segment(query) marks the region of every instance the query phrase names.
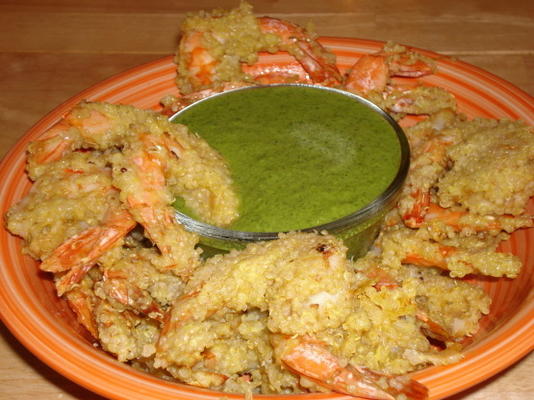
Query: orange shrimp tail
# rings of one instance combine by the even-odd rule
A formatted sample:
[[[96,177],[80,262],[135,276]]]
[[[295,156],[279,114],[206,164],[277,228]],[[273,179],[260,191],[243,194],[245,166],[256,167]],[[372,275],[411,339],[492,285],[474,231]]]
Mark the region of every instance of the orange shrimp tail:
[[[510,215],[492,216],[490,215],[476,223],[467,223],[461,219],[469,214],[465,211],[454,211],[440,206],[434,203],[429,203],[427,210],[424,217],[424,222],[438,221],[452,228],[456,231],[460,231],[464,229],[472,230],[476,232],[480,232],[507,229],[510,233],[511,229],[528,228],[534,226],[534,220],[531,216],[517,217]],[[506,228],[507,225],[511,225],[511,227]]]
[[[415,317],[425,325],[425,331],[427,335],[435,339],[445,342],[450,341],[452,338],[449,332],[439,324],[432,320],[426,313],[422,311],[418,311]]]
[[[55,284],[58,296],[60,297],[69,292],[74,288],[74,285],[78,284],[92,267],[94,263],[88,263],[81,265],[77,265],[73,267],[67,272],[57,279],[56,278]]]
[[[397,281],[386,271],[377,266],[377,267],[370,270],[366,273],[366,276],[371,279],[377,281],[373,286],[376,290],[380,291],[385,288],[390,289],[398,288],[400,286],[398,281]]]
[[[308,74],[314,83],[330,86],[340,84],[342,80],[341,75],[335,63],[335,59],[331,57],[325,48],[315,40],[301,27],[290,22],[268,17],[259,17],[258,21],[260,28],[263,33],[273,34],[279,37],[282,45],[281,49],[290,52],[297,60]]]
[[[428,206],[428,210],[425,216],[425,221],[439,220],[447,225],[452,227],[456,230],[460,230],[461,228],[459,221],[461,217],[467,214],[466,212],[456,211],[452,211],[444,208],[434,203],[430,203]]]
[[[437,267],[446,270],[448,270],[446,258],[451,254],[457,251],[457,248],[452,246],[439,245],[437,254],[433,254],[434,257],[425,256],[415,253],[409,253],[402,259],[402,263],[407,264],[411,264],[423,267]]]
[[[257,83],[262,84],[285,83],[309,83],[311,82],[306,72],[300,64],[295,62],[291,63],[265,65],[257,63],[251,65],[243,63],[241,68],[244,73]]]
[[[364,95],[372,91],[383,91],[386,87],[389,75],[389,68],[384,57],[380,55],[363,55],[352,67],[348,74],[345,87],[349,91]]]
[[[71,148],[74,140],[63,137],[60,134],[68,130],[71,126],[63,120],[61,120],[49,129],[46,133],[49,137],[46,139],[39,140],[33,143],[30,153],[30,157],[38,164],[47,164],[58,160],[62,158],[64,154],[71,150]]]
[[[403,215],[403,220],[405,225],[411,228],[416,228],[420,227],[423,223],[430,204],[430,194],[426,191],[418,190],[411,195],[415,200],[415,201],[412,207],[407,213]]]
[[[393,76],[401,77],[416,78],[426,76],[434,73],[435,69],[433,65],[428,63],[423,60],[419,59],[415,60],[411,60],[409,56],[402,56],[389,63],[391,74]]]
[[[322,54],[327,52],[320,44],[316,42],[312,45],[310,41],[298,42],[298,46],[308,57],[300,58],[299,59],[303,67],[308,73],[313,82],[328,86],[332,86],[341,83],[342,77],[336,65],[325,58]]]
[[[107,217],[104,225],[89,228],[79,234],[72,237],[55,249],[53,253],[42,261],[40,268],[45,271],[52,272],[62,272],[77,267],[88,265],[92,265],[100,256],[114,245],[119,240],[127,234],[136,224],[130,214],[125,210],[115,210]]]
[[[427,389],[422,385],[408,378],[386,376],[361,367],[354,367],[350,365],[342,366],[339,359],[327,350],[321,342],[310,340],[301,340],[296,344],[290,345],[284,351],[281,359],[289,369],[315,382],[319,385],[340,393],[372,399],[394,400],[396,395],[402,394],[413,399],[427,399]],[[378,383],[378,379],[388,378],[388,387],[382,388]]]
[[[80,324],[85,327],[94,338],[98,338],[98,330],[93,311],[93,307],[90,295],[86,293],[83,290],[79,289],[77,290],[73,290],[67,293],[66,296],[68,304],[75,313]]]

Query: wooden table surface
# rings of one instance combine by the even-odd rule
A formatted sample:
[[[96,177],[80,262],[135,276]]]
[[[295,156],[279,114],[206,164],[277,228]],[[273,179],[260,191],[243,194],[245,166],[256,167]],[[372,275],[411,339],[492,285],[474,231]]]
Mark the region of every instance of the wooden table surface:
[[[42,116],[68,98],[95,83],[131,67],[171,54],[176,46],[179,26],[185,12],[216,7],[230,8],[238,4],[238,0],[198,0],[194,2],[183,0],[132,0],[128,1],[92,0],[0,0],[0,157]],[[472,0],[454,1],[432,0],[296,0],[290,1],[258,0],[252,1],[256,13],[288,19],[303,24],[312,20],[318,35],[390,40],[432,50],[461,59],[492,72],[534,96],[534,2],[526,0]],[[100,399],[100,397],[65,379],[33,356],[0,324],[0,399]],[[534,356],[530,355],[507,370],[454,398],[470,400],[492,398],[517,400],[534,398]]]

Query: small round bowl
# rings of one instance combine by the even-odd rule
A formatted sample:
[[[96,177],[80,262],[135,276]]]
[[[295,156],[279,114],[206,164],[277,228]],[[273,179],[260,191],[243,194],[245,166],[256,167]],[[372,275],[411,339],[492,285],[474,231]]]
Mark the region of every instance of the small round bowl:
[[[364,105],[373,117],[378,116],[387,123],[396,136],[400,152],[400,157],[396,174],[387,187],[378,196],[361,208],[350,214],[320,225],[299,227],[298,231],[309,232],[319,232],[326,231],[342,239],[347,247],[349,255],[357,257],[363,255],[368,249],[378,233],[381,224],[385,216],[395,204],[409,169],[410,151],[407,139],[402,129],[393,118],[376,105],[363,97],[341,90],[304,84],[277,84],[271,85],[240,88],[220,93],[192,104],[179,111],[169,118],[173,122],[177,122],[184,113],[196,112],[198,117],[205,118],[206,109],[201,107],[207,102],[229,100],[229,96],[234,99],[242,94],[252,91],[260,91],[271,88],[286,88],[293,89],[297,99],[301,89],[321,92],[322,95],[343,96],[360,105]],[[177,210],[176,219],[190,231],[197,233],[201,236],[201,243],[209,255],[219,252],[243,247],[250,242],[273,240],[278,238],[281,233],[288,233],[284,231],[276,232],[256,232],[225,229],[195,219]],[[235,110],[235,118],[239,118],[251,112],[246,105]],[[223,133],[228,131],[228,127],[222,124],[216,127]],[[261,125],[267,125],[272,121],[266,120]],[[354,112],[359,113],[360,108],[355,107]],[[278,119],[286,118],[286,115],[280,115]],[[195,132],[201,136],[203,132]],[[243,151],[247,151],[246,146]]]

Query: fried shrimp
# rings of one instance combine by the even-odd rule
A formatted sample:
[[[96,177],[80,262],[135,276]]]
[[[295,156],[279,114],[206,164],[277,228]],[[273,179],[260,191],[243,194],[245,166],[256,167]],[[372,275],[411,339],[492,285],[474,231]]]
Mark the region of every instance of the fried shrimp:
[[[390,387],[377,382],[386,376],[359,366],[347,366],[332,353],[329,345],[313,338],[331,330],[343,330],[343,325],[354,311],[354,275],[350,273],[350,264],[345,256],[346,250],[340,241],[325,235],[295,233],[282,236],[278,241],[250,245],[243,251],[213,258],[200,268],[188,285],[188,293],[177,300],[158,340],[155,365],[168,370],[174,375],[194,385],[223,387],[228,379],[233,382],[236,375],[260,368],[259,359],[249,354],[240,363],[242,370],[228,368],[219,350],[240,342],[253,349],[257,346],[237,321],[231,336],[223,323],[248,310],[257,310],[256,328],[267,333],[274,348],[274,357],[269,362],[282,371],[286,368],[300,376],[313,380],[318,386],[348,394],[378,399],[391,399],[402,393],[413,398],[426,398],[426,388],[414,381],[390,376]],[[190,337],[195,337],[195,345],[190,344]]]
[[[227,312],[238,312],[253,308],[269,313],[267,325],[271,331],[289,334],[302,334],[339,325],[350,311],[350,295],[351,275],[347,272],[345,254],[347,249],[334,237],[299,233],[287,235],[276,241],[249,245],[245,251],[210,258],[195,274],[188,283],[186,295],[176,301],[158,345],[161,353],[160,365],[169,365],[186,356],[178,343],[188,337],[187,331],[198,326],[209,326],[213,317],[221,317]],[[206,349],[200,347],[198,354]]]
[[[28,173],[35,182],[29,195],[10,210],[6,216],[8,229],[25,239],[27,251],[33,256],[42,260],[41,269],[55,274],[55,283],[59,297],[65,295],[84,326],[95,336],[101,336],[94,318],[87,317],[98,310],[113,308],[161,320],[166,307],[181,289],[181,279],[187,279],[200,262],[197,235],[186,231],[174,218],[172,203],[177,195],[183,197],[187,205],[208,222],[224,225],[237,217],[237,198],[224,160],[199,137],[189,133],[185,127],[169,123],[166,118],[154,112],[136,109],[130,106],[83,102],[76,106],[58,123],[45,133],[45,138],[30,144],[28,152]],[[166,293],[167,301],[162,301],[148,292],[146,283],[136,282],[143,269],[151,272],[146,279],[161,281],[172,293]],[[135,273],[123,266],[121,274],[109,265],[109,256],[126,248],[136,248],[142,245],[148,248],[142,251],[131,250],[121,255],[139,270]],[[97,307],[100,300],[105,300],[109,305]],[[122,265],[118,260],[111,266]],[[89,295],[93,290],[100,295]],[[99,277],[86,277],[90,273]],[[141,257],[146,261],[136,263]],[[135,229],[139,223],[141,231]]]
[[[140,110],[127,106],[98,103],[80,103],[59,123],[52,127],[48,138],[32,143],[29,148],[28,170],[31,177],[38,180],[34,190],[40,190],[39,180],[47,180],[47,171],[56,178],[58,169],[68,176],[58,178],[64,184],[83,186],[82,192],[94,187],[80,183],[87,173],[83,168],[71,167],[68,163],[77,163],[76,155],[85,153],[107,160],[106,166],[100,168],[108,181],[104,189],[114,200],[106,212],[107,218],[101,217],[102,228],[92,227],[69,238],[68,242],[57,248],[53,257],[43,263],[43,269],[58,272],[70,269],[66,264],[61,267],[52,266],[54,259],[72,260],[73,275],[66,286],[77,283],[81,277],[101,255],[138,223],[143,225],[149,238],[156,244],[166,260],[161,262],[161,268],[173,269],[176,273],[188,275],[198,262],[198,252],[195,247],[198,240],[195,235],[185,231],[174,219],[171,205],[175,196],[183,197],[187,205],[208,222],[224,225],[232,221],[237,215],[237,197],[231,188],[232,182],[221,157],[198,137],[187,132],[185,127],[169,123],[164,117],[153,112]],[[85,266],[76,265],[75,256],[84,260]],[[92,253],[74,254],[85,248]]]
[[[290,22],[270,17],[256,18],[252,13],[252,7],[243,1],[238,8],[227,12],[217,10],[212,13],[201,13],[190,16],[182,25],[182,34],[176,60],[178,67],[177,84],[182,94],[187,94],[205,89],[223,89],[222,85],[234,82],[262,83],[307,82],[328,85],[340,84],[342,77],[336,66],[334,58],[316,41],[314,36],[301,27]],[[287,68],[271,68],[263,66],[259,67],[255,64],[261,51],[275,52],[286,51],[294,57],[298,64]]]
[[[400,45],[389,43],[380,51],[375,54],[362,56],[350,69],[346,75],[341,74],[336,65],[334,56],[317,41],[314,34],[291,22],[269,17],[255,17],[249,4],[242,2],[238,8],[228,11],[216,10],[210,13],[203,12],[189,16],[182,25],[180,44],[176,52],[177,76],[176,81],[182,97],[166,97],[164,101],[165,113],[170,115],[195,101],[215,93],[243,86],[279,83],[303,83],[340,88],[369,98],[388,111],[400,116],[407,114],[431,114],[445,108],[455,107],[455,99],[450,93],[440,88],[417,85],[417,78],[434,73],[436,69],[433,59]],[[294,62],[272,65],[257,62],[260,52],[284,52],[292,56]],[[416,82],[408,85],[394,83],[396,77],[409,78]]]

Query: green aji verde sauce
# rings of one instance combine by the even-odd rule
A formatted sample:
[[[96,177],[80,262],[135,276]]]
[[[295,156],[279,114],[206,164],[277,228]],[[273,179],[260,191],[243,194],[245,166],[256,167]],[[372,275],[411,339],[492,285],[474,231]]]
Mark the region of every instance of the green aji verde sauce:
[[[241,231],[272,232],[303,229],[333,221],[361,209],[386,190],[397,174],[401,156],[400,144],[394,129],[382,116],[365,105],[341,93],[307,86],[272,86],[229,92],[198,103],[179,114],[173,121],[187,125],[191,131],[197,133],[222,154],[229,166],[240,201],[240,217],[228,228]],[[192,213],[177,202],[175,207],[193,217]]]

